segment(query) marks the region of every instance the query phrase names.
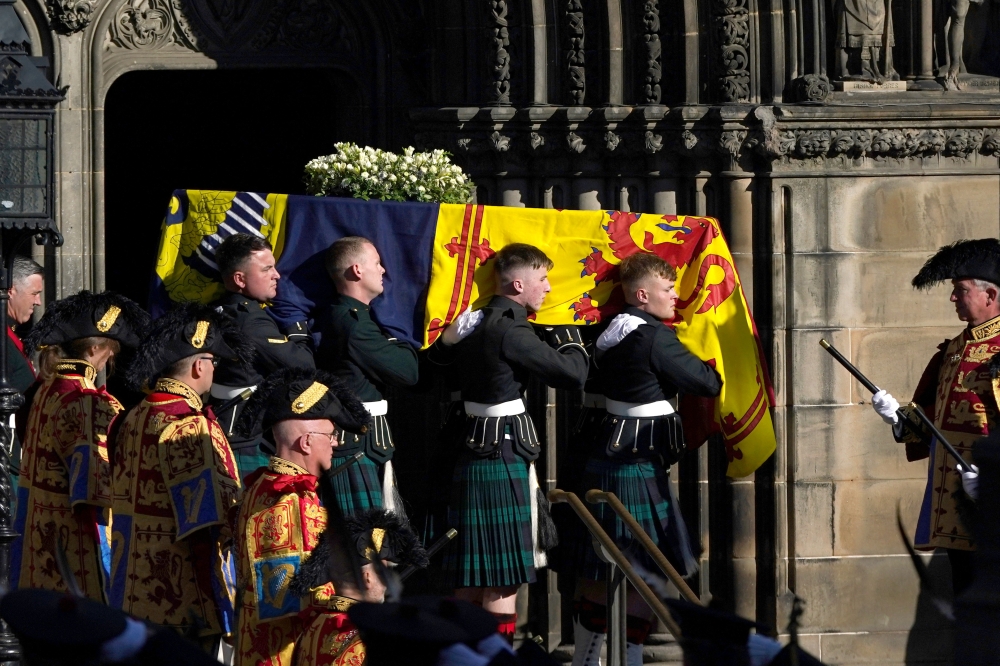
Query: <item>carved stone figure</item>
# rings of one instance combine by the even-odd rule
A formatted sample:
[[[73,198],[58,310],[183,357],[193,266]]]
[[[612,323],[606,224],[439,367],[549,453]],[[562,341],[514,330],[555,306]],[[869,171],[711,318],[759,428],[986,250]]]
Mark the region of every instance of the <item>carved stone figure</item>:
[[[943,79],[946,90],[962,90],[965,86],[959,79],[959,75],[968,73],[963,53],[966,36],[966,19],[973,4],[980,5],[984,0],[938,0],[935,4],[935,54],[937,62],[937,75]]]
[[[876,81],[880,83],[887,80],[899,80],[899,75],[894,69],[892,61],[892,49],[895,44],[889,0],[837,0],[836,6],[837,26],[836,46],[838,50],[837,72],[840,78],[846,80],[855,79]]]

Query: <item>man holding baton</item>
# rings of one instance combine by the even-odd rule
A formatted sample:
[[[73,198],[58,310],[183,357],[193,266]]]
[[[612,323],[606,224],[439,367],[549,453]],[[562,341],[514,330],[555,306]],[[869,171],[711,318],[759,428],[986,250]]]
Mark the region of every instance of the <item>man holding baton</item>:
[[[955,305],[957,317],[968,325],[957,337],[942,343],[928,364],[918,384],[913,400],[966,460],[971,460],[972,444],[997,427],[999,380],[991,378],[989,363],[1000,348],[1000,241],[989,239],[963,240],[942,248],[927,262],[911,282],[915,288],[925,289],[949,278],[953,285],[950,299]],[[891,395],[881,389],[872,398],[872,407],[893,429],[895,440],[906,444],[906,454],[909,462],[930,457],[927,485],[915,536],[915,548],[928,550],[938,547],[946,549],[952,569],[953,590],[957,595],[973,581],[973,539],[959,517],[955,495],[960,484],[973,500],[977,496],[978,474],[974,465],[963,471],[914,413],[913,407],[900,405]]]

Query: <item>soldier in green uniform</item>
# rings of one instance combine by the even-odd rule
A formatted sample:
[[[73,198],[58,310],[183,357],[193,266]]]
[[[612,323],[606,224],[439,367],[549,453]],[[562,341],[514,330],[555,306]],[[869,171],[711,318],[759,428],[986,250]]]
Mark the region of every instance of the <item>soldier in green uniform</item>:
[[[223,360],[216,371],[209,404],[216,406],[228,401],[250,387],[254,387],[275,371],[287,368],[316,369],[310,346],[305,323],[294,324],[292,330],[283,332],[266,311],[267,302],[276,296],[279,277],[271,246],[263,237],[238,232],[226,238],[216,250],[215,258],[227,293],[212,306],[234,319],[238,330],[252,341],[256,354],[250,371],[238,363]],[[234,429],[244,402],[216,415],[230,442],[242,478],[268,463],[268,455],[260,448],[264,438],[259,430],[242,437]]]
[[[418,378],[417,352],[409,344],[386,335],[372,317],[369,304],[383,292],[383,269],[378,251],[370,241],[361,237],[343,237],[328,249],[325,264],[337,293],[323,318],[322,339],[316,355],[317,366],[336,375],[363,401],[374,421],[366,433],[356,435],[342,432],[340,444],[334,451],[334,469],[361,450],[366,455],[347,472],[333,478],[337,498],[345,515],[376,507],[402,512],[403,508],[396,497],[392,462],[394,443],[386,418],[389,406],[382,393],[386,386],[402,387],[416,385]]]

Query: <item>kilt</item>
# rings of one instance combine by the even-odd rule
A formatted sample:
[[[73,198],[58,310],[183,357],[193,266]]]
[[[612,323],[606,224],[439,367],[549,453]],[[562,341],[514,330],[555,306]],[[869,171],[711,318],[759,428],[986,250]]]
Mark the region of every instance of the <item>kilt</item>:
[[[614,493],[642,528],[678,571],[683,576],[694,574],[686,530],[678,524],[671,504],[668,474],[658,462],[629,463],[615,461],[602,456],[588,459],[584,475],[584,488],[597,488]],[[605,502],[596,505],[588,504],[589,509],[623,553],[653,573],[659,573],[659,569],[638,541],[634,540],[623,522]],[[580,575],[589,580],[606,580],[607,564],[598,557],[589,538],[582,541],[578,560],[581,564]]]
[[[268,467],[270,460],[270,456],[261,451],[259,447],[255,445],[234,449],[233,452],[236,464],[241,483],[247,476],[261,467]]]
[[[383,497],[381,481],[382,472],[380,466],[364,455],[346,471],[331,478],[331,482],[335,495],[335,500],[345,516],[373,508],[383,508]],[[349,458],[334,456],[331,471],[345,463]]]
[[[476,458],[469,452],[461,452],[453,478],[453,493],[449,511],[449,526],[458,530],[455,544],[446,550],[444,563],[447,579],[453,587],[503,587],[536,582],[531,521],[528,463],[514,453],[509,439],[505,439],[500,450],[502,455],[496,458]]]

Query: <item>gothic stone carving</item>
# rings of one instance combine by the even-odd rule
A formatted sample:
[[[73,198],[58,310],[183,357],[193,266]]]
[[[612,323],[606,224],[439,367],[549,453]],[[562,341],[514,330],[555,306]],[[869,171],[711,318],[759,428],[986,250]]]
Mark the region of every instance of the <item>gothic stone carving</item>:
[[[966,159],[975,154],[1000,155],[1000,128],[922,129],[841,129],[777,130],[772,127],[749,138],[745,145],[769,159],[785,158],[795,160],[833,158],[844,156],[851,158],[867,157],[877,159],[943,156]]]
[[[71,34],[84,29],[90,23],[96,4],[96,0],[49,0],[47,6],[51,27],[57,32],[64,34]]]
[[[661,62],[661,55],[662,49],[659,34],[660,28],[659,7],[658,0],[645,0],[643,17],[644,31],[643,39],[646,50],[646,70],[644,79],[643,100],[645,104],[659,104],[661,100],[661,90],[660,83],[662,75]]]
[[[493,46],[491,57],[492,78],[491,91],[491,102],[498,105],[510,105],[510,55],[508,49],[510,45],[507,17],[508,9],[506,0],[489,0],[489,13],[492,24],[489,29]]]
[[[568,92],[571,105],[583,105],[586,91],[584,42],[585,36],[582,0],[568,0],[566,4],[566,10],[568,42],[567,60],[568,70]]]
[[[837,0],[835,12],[837,20],[836,46],[838,50],[837,73],[840,78],[872,80],[879,82],[886,80],[899,80],[899,74],[894,71],[892,53],[894,38],[890,0]]]
[[[727,103],[746,102],[750,100],[749,47],[749,13],[746,0],[713,0],[712,5],[720,68],[717,84],[720,101]]]
[[[793,83],[793,88],[795,100],[803,102],[822,102],[827,100],[833,92],[833,86],[826,75],[816,74],[809,74],[797,79]]]

